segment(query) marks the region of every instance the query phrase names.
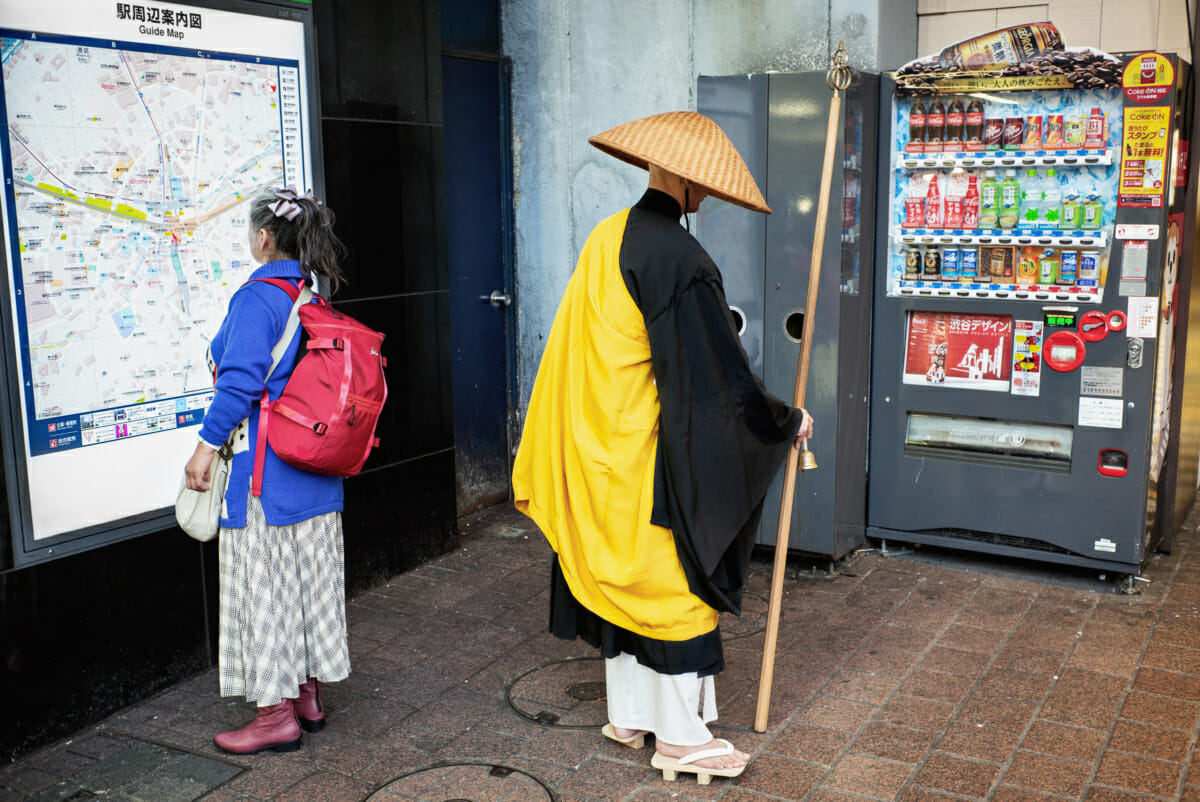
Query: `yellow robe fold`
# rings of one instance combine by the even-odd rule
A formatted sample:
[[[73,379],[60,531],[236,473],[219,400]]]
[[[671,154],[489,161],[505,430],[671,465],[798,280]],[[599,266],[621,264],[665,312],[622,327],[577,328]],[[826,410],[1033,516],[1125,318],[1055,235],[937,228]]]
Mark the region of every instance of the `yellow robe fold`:
[[[621,273],[619,257],[628,209],[605,220],[589,236],[556,316],[533,389],[512,476],[516,507],[535,521],[554,549],[571,592],[583,606],[607,621],[641,636],[670,641],[688,640],[716,629],[718,612],[691,593],[670,530],[651,524],[659,412],[649,341],[641,311],[630,296]]]

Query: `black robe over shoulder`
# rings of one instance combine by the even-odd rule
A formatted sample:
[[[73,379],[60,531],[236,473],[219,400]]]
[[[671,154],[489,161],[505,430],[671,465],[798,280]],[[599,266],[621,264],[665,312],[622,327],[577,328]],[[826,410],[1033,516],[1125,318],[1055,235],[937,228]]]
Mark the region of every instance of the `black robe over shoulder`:
[[[724,293],[720,272],[698,241],[679,225],[680,205],[667,194],[650,189],[630,211],[618,258],[628,291],[643,314],[649,338],[653,370],[660,403],[660,422],[651,523],[670,528],[691,591],[715,609],[740,614],[745,565],[753,545],[763,499],[800,427],[801,413],[768,393],[751,370]]]

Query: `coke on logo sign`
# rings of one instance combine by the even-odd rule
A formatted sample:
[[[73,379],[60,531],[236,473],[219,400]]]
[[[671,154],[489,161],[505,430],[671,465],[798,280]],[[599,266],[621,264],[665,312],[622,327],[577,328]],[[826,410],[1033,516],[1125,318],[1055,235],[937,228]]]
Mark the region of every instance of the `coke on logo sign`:
[[[1146,84],[1152,84],[1156,80],[1157,74],[1157,57],[1152,55],[1141,57],[1140,72],[1141,83]]]

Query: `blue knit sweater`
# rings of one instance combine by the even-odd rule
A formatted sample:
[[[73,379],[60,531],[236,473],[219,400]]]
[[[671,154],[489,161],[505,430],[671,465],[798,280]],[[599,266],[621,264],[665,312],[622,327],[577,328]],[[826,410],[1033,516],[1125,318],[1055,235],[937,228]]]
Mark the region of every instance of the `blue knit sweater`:
[[[233,457],[225,498],[228,517],[221,518],[222,527],[239,528],[246,526],[246,509],[254,464],[260,400],[271,361],[271,350],[283,334],[292,305],[290,297],[279,288],[252,280],[237,290],[231,299],[227,314],[211,344],[212,357],[217,365],[216,395],[204,419],[198,436],[207,443],[217,445],[224,442],[242,419],[250,416],[249,449]],[[261,501],[268,525],[288,525],[343,508],[342,479],[298,470],[279,459],[268,444],[265,460]],[[299,330],[266,385],[271,399],[278,398],[292,371],[300,339]],[[306,278],[297,261],[283,260],[263,264],[249,278]]]

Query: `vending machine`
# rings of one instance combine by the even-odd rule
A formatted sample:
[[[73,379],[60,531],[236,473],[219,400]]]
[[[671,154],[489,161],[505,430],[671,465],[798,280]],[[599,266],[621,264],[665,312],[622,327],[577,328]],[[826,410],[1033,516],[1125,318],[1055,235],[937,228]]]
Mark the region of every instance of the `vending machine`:
[[[879,76],[857,72],[845,94],[837,133],[835,164],[825,229],[815,230],[831,93],[824,71],[700,77],[698,85],[698,110],[718,122],[741,152],[774,213],[762,216],[725,203],[705,203],[698,214],[697,237],[720,267],[729,304],[753,370],[771,393],[790,402],[793,398],[803,330],[812,248],[818,235],[823,248],[805,405],[817,422],[818,435],[808,443],[819,467],[800,476],[793,501],[789,546],[798,551],[837,559],[864,544],[871,297],[874,284],[874,224]],[[783,486],[782,472],[767,493],[756,543],[773,546],[777,538]]]
[[[883,82],[880,110],[881,169],[873,333],[867,534],[880,540],[927,544],[1104,569],[1135,576],[1175,518],[1155,503],[1172,477],[1170,439],[1179,429],[1178,404],[1172,404],[1175,344],[1182,335],[1176,303],[1191,277],[1179,273],[1187,145],[1181,105],[1189,69],[1174,56],[1154,53],[1115,56],[1086,48],[1063,49],[1052,25],[1033,25],[991,40],[963,44],[910,64]],[[989,65],[988,56],[1007,47],[1019,54],[1012,65]]]

